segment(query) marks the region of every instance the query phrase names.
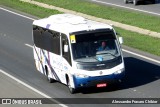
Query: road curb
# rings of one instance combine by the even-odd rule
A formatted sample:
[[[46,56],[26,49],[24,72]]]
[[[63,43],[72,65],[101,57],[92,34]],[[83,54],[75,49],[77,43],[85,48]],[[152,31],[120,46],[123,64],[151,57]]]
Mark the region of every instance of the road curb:
[[[113,21],[105,19],[100,18],[93,16],[89,15],[74,11],[58,7],[55,6],[42,3],[32,0],[20,0],[20,1],[29,3],[34,4],[38,6],[50,9],[58,10],[58,11],[66,13],[69,13],[82,16],[88,19],[98,21],[103,23],[110,24],[117,27],[127,30],[134,32],[135,32],[146,35],[158,38],[160,38],[160,33],[158,32],[156,32],[145,29],[134,26],[129,25]]]

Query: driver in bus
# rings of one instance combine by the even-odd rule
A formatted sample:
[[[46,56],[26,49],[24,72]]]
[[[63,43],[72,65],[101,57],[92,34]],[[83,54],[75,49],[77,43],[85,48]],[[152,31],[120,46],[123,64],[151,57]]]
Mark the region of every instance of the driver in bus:
[[[98,51],[104,51],[109,49],[107,46],[107,44],[104,40],[101,44],[101,45],[98,49]]]

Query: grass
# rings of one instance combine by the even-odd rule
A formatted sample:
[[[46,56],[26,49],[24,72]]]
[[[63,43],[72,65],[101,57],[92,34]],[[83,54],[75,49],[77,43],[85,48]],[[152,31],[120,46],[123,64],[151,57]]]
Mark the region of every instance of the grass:
[[[154,54],[158,56],[160,56],[160,39],[156,38],[141,34],[134,32],[129,31],[121,29],[122,28],[115,28],[117,32],[121,33],[120,34],[124,39],[124,45],[138,49],[149,53]]]
[[[117,32],[119,32],[124,39],[124,45],[126,45],[140,50],[148,52],[152,54],[154,54],[160,56],[160,39],[156,38],[141,34],[133,32],[118,28],[115,28]],[[0,5],[2,5],[10,7],[27,13],[38,17],[41,18],[47,17],[54,14],[61,13],[61,12],[55,10],[47,9],[40,7],[38,7],[38,6],[26,3],[15,0],[1,0],[0,3]],[[65,0],[66,2],[66,5],[68,5],[67,1],[68,2],[72,0]],[[96,5],[92,5],[96,7],[98,6]],[[56,0],[51,0],[54,1],[58,1]],[[58,0],[61,1],[63,0]],[[73,0],[76,1],[78,0]],[[62,5],[64,5],[63,3]]]
[[[0,0],[0,5],[3,5],[17,10],[30,14],[38,17],[41,18],[47,17],[51,15],[52,14],[54,14],[63,13],[56,10],[50,10],[45,8],[39,7],[35,5],[30,5],[32,4],[22,2],[18,0]]]
[[[94,16],[98,17],[115,21],[135,26],[146,29],[153,31],[160,32],[160,17],[147,14],[145,14],[141,12],[134,11],[130,11],[126,9],[121,9],[117,7],[113,7],[109,6],[100,5],[88,2],[84,0],[34,0],[37,1],[42,2],[48,4],[60,7],[67,9],[73,10],[79,12]]]

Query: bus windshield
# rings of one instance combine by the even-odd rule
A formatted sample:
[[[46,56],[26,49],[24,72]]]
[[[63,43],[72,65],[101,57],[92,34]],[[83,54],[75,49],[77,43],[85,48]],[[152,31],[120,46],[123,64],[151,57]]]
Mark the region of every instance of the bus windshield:
[[[92,62],[107,61],[118,57],[119,55],[120,57],[120,52],[118,46],[118,45],[114,32],[112,30],[108,30],[110,31],[96,32],[84,33],[72,35],[70,37],[71,41],[71,45],[72,49],[73,59],[78,62]]]

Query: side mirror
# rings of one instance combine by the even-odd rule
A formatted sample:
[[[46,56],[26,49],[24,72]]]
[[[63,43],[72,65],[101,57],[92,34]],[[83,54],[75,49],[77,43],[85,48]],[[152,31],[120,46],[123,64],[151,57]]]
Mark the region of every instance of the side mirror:
[[[68,45],[64,45],[64,52],[68,52]]]
[[[123,44],[123,37],[119,37],[119,40],[120,44]]]

